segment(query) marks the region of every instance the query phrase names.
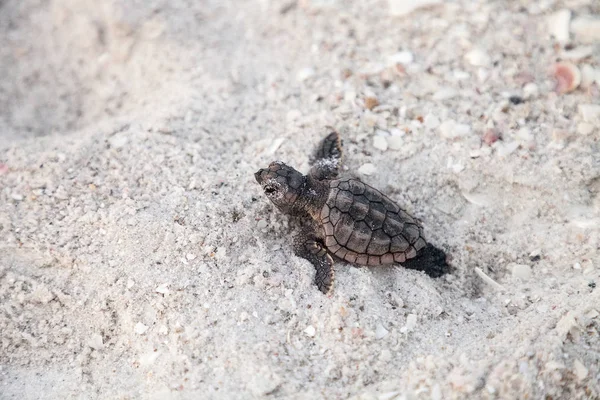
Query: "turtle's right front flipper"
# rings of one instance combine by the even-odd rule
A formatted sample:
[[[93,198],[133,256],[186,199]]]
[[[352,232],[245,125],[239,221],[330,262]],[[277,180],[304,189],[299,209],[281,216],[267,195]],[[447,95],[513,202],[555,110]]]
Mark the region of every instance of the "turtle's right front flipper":
[[[335,179],[339,174],[339,169],[341,165],[343,153],[342,152],[342,143],[338,132],[333,131],[320,142],[311,160],[312,167],[310,173],[312,176],[319,180]]]
[[[320,291],[327,295],[330,292],[333,286],[334,279],[333,260],[323,245],[317,241],[313,234],[307,231],[304,231],[294,238],[294,251],[296,255],[310,261],[316,269],[315,279],[315,283]]]

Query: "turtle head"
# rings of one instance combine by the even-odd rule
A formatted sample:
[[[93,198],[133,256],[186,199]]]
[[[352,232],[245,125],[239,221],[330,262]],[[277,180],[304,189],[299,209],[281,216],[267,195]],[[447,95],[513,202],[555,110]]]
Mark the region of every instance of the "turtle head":
[[[276,161],[271,163],[267,168],[260,169],[254,174],[256,179],[269,199],[273,202],[278,209],[285,213],[292,213],[296,211],[298,198],[302,196],[303,191],[306,181],[306,177],[291,167],[281,162]]]

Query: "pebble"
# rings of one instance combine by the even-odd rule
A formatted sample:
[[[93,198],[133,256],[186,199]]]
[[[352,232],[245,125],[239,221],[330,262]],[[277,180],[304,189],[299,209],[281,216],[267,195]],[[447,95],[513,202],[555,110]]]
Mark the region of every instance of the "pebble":
[[[584,365],[579,359],[576,359],[573,364],[574,371],[578,381],[581,382],[588,376],[588,370]]]
[[[376,171],[376,167],[371,163],[367,163],[363,165],[358,169],[358,172],[364,175],[373,175]]]
[[[127,289],[131,289],[135,284],[135,281],[130,278],[127,281],[126,285]]]
[[[595,125],[596,126],[600,126],[600,104],[580,104],[578,107],[579,114],[580,114],[584,122],[587,122]]]
[[[142,335],[148,330],[148,326],[147,326],[140,322],[139,322],[135,325],[134,330],[134,332],[137,334]]]
[[[478,67],[484,67],[489,66],[491,62],[491,58],[487,53],[480,49],[474,49],[469,51],[465,56],[466,61],[473,66]]]
[[[164,283],[160,285],[154,290],[158,293],[163,294],[169,294],[170,291],[169,291],[168,287],[169,283]]]
[[[88,346],[93,349],[98,351],[103,349],[104,345],[103,344],[103,339],[101,335],[99,334],[92,334],[88,342]]]
[[[392,136],[387,138],[387,143],[390,149],[393,150],[401,150],[404,145],[404,141],[402,137],[400,136]]]
[[[504,143],[500,144],[496,149],[496,153],[501,157],[505,157],[511,154],[518,149],[520,145],[517,141],[512,141],[514,142]]]
[[[389,334],[389,332],[382,324],[378,323],[376,327],[375,336],[376,339],[378,340],[382,339]]]
[[[469,125],[456,123],[456,121],[452,120],[447,120],[442,123],[439,127],[439,129],[441,136],[447,139],[455,139],[461,137],[467,136],[471,132],[471,128]]]
[[[407,316],[407,318],[406,325],[405,325],[408,332],[410,332],[414,331],[417,325],[417,315],[412,313]]]
[[[315,72],[314,68],[308,67],[302,69],[298,71],[296,77],[299,82],[302,82],[311,77],[315,75],[316,72]]]
[[[430,6],[442,3],[442,0],[409,0],[411,1],[403,0],[388,0],[390,15],[393,16],[399,17],[407,15],[418,9],[423,7]]]
[[[396,53],[389,57],[389,61],[391,65],[400,64],[404,64],[402,65],[411,64],[414,60],[414,56],[412,52],[408,51],[402,51],[397,53]]]
[[[364,101],[365,107],[366,108],[369,110],[371,110],[376,107],[379,103],[378,99],[375,97],[366,97]]]
[[[562,9],[550,15],[547,20],[547,25],[548,33],[555,38],[556,41],[560,43],[568,43],[570,36],[569,28],[571,17],[571,11],[567,9]]]
[[[530,129],[526,127],[521,127],[517,132],[515,136],[518,142],[522,144],[531,144],[534,140],[534,136]]]
[[[573,311],[569,311],[560,319],[556,325],[555,329],[562,341],[566,340],[569,334],[574,337],[576,336],[579,329],[579,325],[575,319],[575,315]]]
[[[435,115],[431,114],[427,114],[424,119],[424,123],[425,127],[432,130],[437,128],[440,124],[441,122],[440,121]]]
[[[433,94],[432,99],[436,101],[442,101],[451,99],[457,96],[459,92],[455,89],[451,88],[442,88]]]
[[[11,196],[12,199],[16,201],[21,201],[25,198],[20,194],[16,193],[12,193]]]
[[[316,330],[314,326],[310,325],[304,330],[304,332],[305,334],[310,337],[314,337],[316,334]]]
[[[488,128],[484,133],[482,137],[482,141],[487,145],[490,146],[494,143],[498,141],[500,139],[500,135],[498,131],[496,129],[492,128]]]
[[[267,226],[268,225],[266,220],[262,219],[257,222],[257,228],[261,229],[265,229]]]
[[[533,83],[527,83],[523,88],[523,94],[526,99],[529,99],[537,97],[539,93],[539,89],[537,84]]]
[[[574,19],[571,24],[571,31],[576,37],[578,41],[585,43],[595,43],[600,42],[600,16],[581,16]]]
[[[577,130],[578,134],[586,136],[591,134],[594,130],[594,125],[591,124],[586,122],[582,122],[577,125]]]
[[[518,264],[514,263],[516,264],[512,264],[511,269],[512,277],[524,280],[529,280],[532,276],[532,271],[530,265]]]
[[[373,139],[373,147],[374,147],[379,150],[384,151],[388,150],[388,142],[385,137],[381,136],[375,136]]]
[[[589,88],[595,83],[600,84],[600,69],[596,69],[588,64],[584,64],[580,66],[581,76],[581,81],[580,86],[584,88]]]

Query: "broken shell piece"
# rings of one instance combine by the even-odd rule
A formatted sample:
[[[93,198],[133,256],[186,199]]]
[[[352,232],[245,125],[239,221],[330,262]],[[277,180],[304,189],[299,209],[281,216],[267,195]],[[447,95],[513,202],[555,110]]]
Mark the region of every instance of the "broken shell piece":
[[[580,85],[581,81],[581,73],[577,66],[568,62],[564,62],[555,64],[552,69],[552,74],[556,80],[557,84],[555,89],[557,93],[562,94],[570,92],[576,89]]]
[[[500,134],[496,129],[490,128],[486,130],[482,136],[482,140],[486,145],[490,146],[494,143],[500,139]]]

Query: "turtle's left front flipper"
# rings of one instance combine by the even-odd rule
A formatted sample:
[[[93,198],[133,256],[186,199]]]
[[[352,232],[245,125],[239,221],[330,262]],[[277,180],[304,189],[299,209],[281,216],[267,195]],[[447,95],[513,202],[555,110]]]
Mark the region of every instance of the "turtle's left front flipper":
[[[333,286],[334,279],[333,260],[323,245],[318,241],[312,232],[304,231],[294,238],[294,251],[296,255],[310,261],[316,269],[315,279],[315,283],[320,291],[327,295],[330,292]]]
[[[428,243],[425,248],[421,249],[418,253],[416,257],[412,258],[401,263],[402,266],[406,268],[422,271],[431,277],[436,278],[450,272],[451,267],[447,262],[447,256],[442,250]]]
[[[342,142],[338,132],[337,131],[333,131],[320,142],[311,160],[312,167],[310,173],[313,177],[319,180],[324,180],[335,179],[339,174],[339,170],[341,166],[343,153],[342,150]]]

